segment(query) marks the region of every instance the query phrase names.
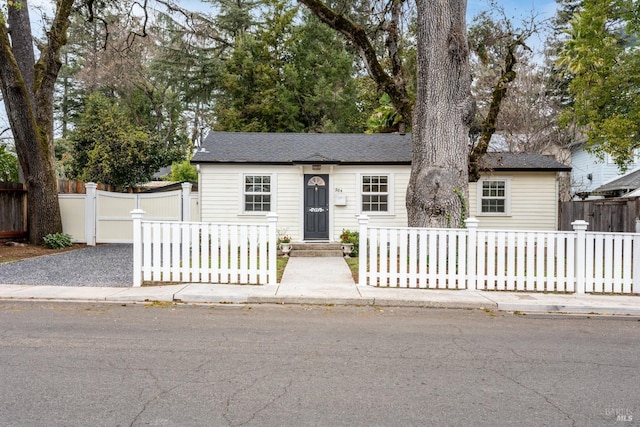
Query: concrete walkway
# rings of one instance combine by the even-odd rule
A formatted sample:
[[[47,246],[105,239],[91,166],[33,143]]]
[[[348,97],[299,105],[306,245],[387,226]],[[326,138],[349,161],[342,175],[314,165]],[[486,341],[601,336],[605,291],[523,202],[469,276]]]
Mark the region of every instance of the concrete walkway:
[[[397,288],[382,288],[355,285],[350,270],[342,258],[301,258],[290,258],[281,282],[277,285],[257,286],[246,285],[186,284],[132,288],[113,287],[65,286],[0,285],[0,300],[50,300],[133,303],[153,302],[210,303],[257,303],[391,306],[476,309],[532,312],[640,316],[640,296],[618,296],[574,295],[502,292],[409,289]]]

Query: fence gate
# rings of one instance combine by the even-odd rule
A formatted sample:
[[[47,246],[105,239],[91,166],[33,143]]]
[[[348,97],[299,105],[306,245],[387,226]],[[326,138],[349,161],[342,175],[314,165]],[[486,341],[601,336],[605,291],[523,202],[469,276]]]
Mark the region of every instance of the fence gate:
[[[86,194],[59,194],[59,198],[63,223],[63,230],[72,236],[73,241],[86,242],[89,246],[98,243],[133,243],[132,222],[131,212],[137,209],[145,212],[145,217],[154,221],[193,221],[199,219],[197,204],[197,194],[191,194],[191,183],[183,183],[181,190],[152,193],[120,193],[98,190],[95,183],[86,183]]]
[[[102,191],[97,191],[95,201],[96,217],[96,243],[133,243],[131,212],[135,209],[142,209],[149,220],[168,221],[182,221],[181,190],[171,192],[143,194],[139,193],[117,193]]]

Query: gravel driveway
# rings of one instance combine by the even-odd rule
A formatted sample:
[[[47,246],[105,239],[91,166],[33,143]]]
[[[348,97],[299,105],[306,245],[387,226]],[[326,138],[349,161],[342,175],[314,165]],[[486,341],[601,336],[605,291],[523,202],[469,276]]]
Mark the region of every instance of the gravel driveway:
[[[105,244],[52,255],[6,263],[0,263],[0,284],[52,285],[57,286],[92,286],[115,287],[131,287],[133,280],[132,244]]]

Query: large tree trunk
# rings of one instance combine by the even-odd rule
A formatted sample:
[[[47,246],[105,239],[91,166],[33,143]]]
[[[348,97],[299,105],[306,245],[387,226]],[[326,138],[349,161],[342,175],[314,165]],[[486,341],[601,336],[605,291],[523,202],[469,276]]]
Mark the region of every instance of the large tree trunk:
[[[475,107],[470,92],[470,73],[468,61],[469,52],[465,25],[466,0],[417,0],[418,25],[417,34],[417,89],[417,96],[414,108],[412,140],[413,146],[412,169],[406,200],[409,227],[459,227],[466,216],[466,201],[468,197],[468,157],[469,127],[473,119]]]
[[[40,59],[35,62],[27,1],[22,0],[18,6],[8,5],[8,18],[6,22],[0,11],[0,17],[5,24],[0,25],[0,84],[21,167],[26,179],[27,188],[29,239],[31,243],[40,244],[45,235],[63,231],[57,193],[53,141],[53,90],[60,66],[60,48],[65,44],[70,12],[74,0],[61,0],[57,2],[56,14],[51,27],[47,33],[47,43],[43,46]]]

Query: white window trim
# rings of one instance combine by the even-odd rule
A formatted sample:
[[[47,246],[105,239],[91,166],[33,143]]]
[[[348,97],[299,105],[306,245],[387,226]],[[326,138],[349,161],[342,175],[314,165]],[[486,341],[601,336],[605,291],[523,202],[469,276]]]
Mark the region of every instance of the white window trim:
[[[357,181],[356,183],[358,208],[357,209],[360,214],[364,214],[368,216],[388,216],[395,215],[394,177],[394,173],[376,171],[359,172],[356,177]],[[364,211],[362,208],[363,199],[362,184],[362,178],[365,176],[386,176],[388,189],[387,194],[387,201],[388,211]]]
[[[271,173],[260,172],[256,171],[251,173],[244,173],[241,175],[240,186],[240,208],[239,212],[241,212],[240,216],[266,216],[270,212],[276,212],[275,200],[276,202],[275,191],[276,185],[277,183],[275,174]],[[269,176],[270,178],[271,191],[268,193],[263,193],[271,195],[270,202],[270,211],[249,211],[245,210],[246,202],[245,195],[246,197],[245,188],[245,180],[247,176]]]
[[[497,216],[502,217],[511,216],[511,177],[495,176],[480,178],[476,185],[476,216]],[[483,183],[489,181],[505,181],[505,213],[490,213],[482,212],[483,187]]]

